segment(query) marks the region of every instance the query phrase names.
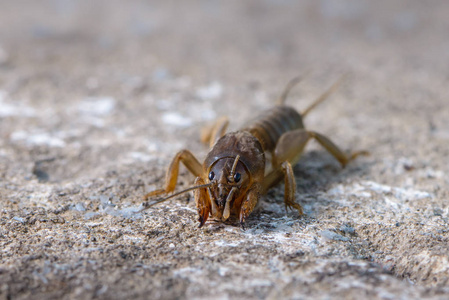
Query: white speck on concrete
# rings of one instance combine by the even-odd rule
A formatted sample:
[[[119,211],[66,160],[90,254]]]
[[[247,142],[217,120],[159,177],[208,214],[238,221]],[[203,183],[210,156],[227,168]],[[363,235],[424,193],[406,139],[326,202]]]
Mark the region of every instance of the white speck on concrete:
[[[36,115],[35,110],[32,108],[24,104],[19,102],[15,103],[7,103],[8,95],[7,91],[0,90],[0,118],[5,117],[19,116],[22,117],[31,117]],[[12,102],[14,101],[10,101],[8,102]]]
[[[417,200],[429,198],[434,198],[433,194],[428,192],[416,190],[409,188],[405,188],[393,187],[381,184],[371,181],[362,181],[351,186],[347,186],[347,187],[340,185],[337,186],[328,191],[328,195],[329,194],[335,197],[346,195],[348,194],[357,196],[367,198],[371,197],[371,193],[379,194],[385,196],[384,199],[385,203],[396,209],[399,209],[401,205],[397,202],[403,202],[403,203],[407,200]]]
[[[38,203],[41,205],[45,205],[49,203],[49,199],[52,193],[52,187],[47,185],[41,185],[39,188],[35,188],[27,197],[31,202]]]
[[[80,203],[76,203],[76,206],[75,204],[74,210],[79,211],[85,211],[86,209],[83,203],[79,202]]]
[[[148,140],[144,141],[145,146],[146,146],[148,151],[151,152],[158,152],[161,148],[161,142],[159,141]]]
[[[403,201],[408,200],[418,200],[428,198],[433,198],[433,195],[427,192],[420,191],[416,190],[399,188],[394,188],[394,196],[399,199]]]
[[[162,121],[166,124],[181,127],[188,127],[192,125],[192,120],[189,118],[183,116],[176,112],[169,112],[162,115]]]
[[[102,223],[96,222],[88,222],[84,224],[88,227],[94,228],[97,227],[104,225]],[[94,213],[97,214],[99,213]]]
[[[198,97],[204,100],[213,100],[218,98],[222,96],[223,92],[223,88],[221,84],[215,81],[210,84],[211,85],[201,87],[197,89],[196,94]]]
[[[222,239],[220,240],[214,242],[214,243],[216,246],[223,247],[236,247],[240,244],[238,243],[230,243]]]
[[[24,223],[25,220],[23,220],[25,219],[20,217],[14,216],[12,219],[17,221],[21,223]]]
[[[401,207],[400,205],[397,201],[396,202],[394,198],[390,197],[384,197],[385,204],[389,206],[391,208],[395,210],[399,210]]]
[[[362,184],[366,185],[369,189],[377,193],[384,194],[388,194],[390,193],[394,195],[394,197],[402,201],[407,200],[417,200],[427,198],[433,198],[433,195],[430,193],[417,190],[394,187],[383,185],[371,181],[367,181],[362,183]]]
[[[205,272],[202,269],[198,268],[189,267],[185,267],[174,271],[173,274],[176,276],[185,277],[189,277],[189,274],[193,274],[200,275]]]
[[[338,195],[342,195],[347,196],[348,194],[351,195],[358,197],[367,198],[371,197],[371,193],[367,191],[365,187],[357,183],[354,184],[354,185],[349,188],[346,188],[341,185],[339,185],[335,187],[328,191],[328,194],[336,196]]]
[[[219,275],[223,277],[223,276],[227,276],[225,275],[229,272],[229,268],[223,267],[219,267],[218,272]]]
[[[431,168],[425,168],[427,169],[420,170],[418,173],[418,175],[422,178],[439,178],[437,179],[443,178],[445,177],[445,173],[443,171],[439,170],[435,170]]]
[[[99,116],[105,116],[110,114],[114,111],[116,102],[115,98],[109,97],[90,97],[92,98],[87,98],[78,104],[78,108],[79,112],[90,115]]]
[[[321,236],[329,240],[340,241],[349,241],[349,238],[343,236],[335,232],[328,230],[324,230],[320,232]]]
[[[142,152],[130,152],[129,154],[128,152],[128,157],[134,161],[147,162],[154,160],[158,158],[158,156],[154,155],[149,155]]]
[[[108,206],[107,206],[101,211],[103,212],[110,215],[117,217],[121,217],[129,219],[138,219],[142,218],[141,214],[139,213],[143,205],[126,207],[118,210],[118,206],[112,206],[108,202]]]
[[[108,196],[103,194],[104,195],[100,195],[99,198],[100,202],[104,205],[108,205],[110,203],[109,198]]]
[[[383,185],[375,182],[369,181],[365,181],[367,182],[363,182],[363,186],[364,185],[370,190],[374,192],[382,194],[383,193],[389,193],[392,191],[392,187],[391,186]]]
[[[12,142],[24,142],[31,146],[38,145],[46,145],[52,147],[63,147],[67,144],[61,139],[44,132],[42,133],[37,133],[31,134],[25,131],[16,131],[11,134],[10,138]]]

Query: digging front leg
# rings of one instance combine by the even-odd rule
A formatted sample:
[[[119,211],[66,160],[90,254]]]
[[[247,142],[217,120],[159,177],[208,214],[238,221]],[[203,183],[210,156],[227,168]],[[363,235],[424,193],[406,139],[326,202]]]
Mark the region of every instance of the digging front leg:
[[[179,172],[179,165],[181,161],[192,174],[198,177],[200,176],[202,171],[202,167],[200,163],[190,151],[186,150],[182,150],[176,154],[167,170],[165,178],[165,188],[156,190],[148,193],[144,197],[145,201],[146,200],[151,197],[156,196],[163,195],[174,191],[176,184]]]
[[[211,207],[211,201],[209,197],[209,195],[207,191],[207,188],[200,188],[195,190],[194,194],[195,202],[197,209],[199,217],[198,218],[199,223],[200,221],[199,228],[200,228],[204,225],[208,218],[210,213]],[[200,177],[197,177],[195,181],[195,186],[201,185],[205,184],[204,180]]]
[[[242,229],[245,229],[245,225],[244,225],[247,218],[251,213],[254,209],[259,199],[261,193],[261,189],[260,185],[254,185],[248,192],[246,197],[243,201],[240,210],[239,218]]]

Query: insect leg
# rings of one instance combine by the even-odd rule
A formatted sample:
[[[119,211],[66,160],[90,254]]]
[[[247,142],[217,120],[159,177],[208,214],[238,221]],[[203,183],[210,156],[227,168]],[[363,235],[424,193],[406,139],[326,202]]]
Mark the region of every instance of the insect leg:
[[[343,167],[349,162],[354,159],[359,155],[364,155],[368,153],[365,151],[356,152],[348,156],[329,139],[323,135],[316,132],[310,131],[303,129],[299,129],[287,132],[281,136],[274,151],[272,160],[273,170],[264,178],[263,188],[265,192],[270,188],[278,183],[284,178],[285,184],[285,192],[284,201],[287,208],[292,207],[296,208],[301,215],[302,213],[302,209],[300,205],[294,202],[296,185],[294,176],[292,166],[298,162],[303,151],[308,142],[312,137],[316,140],[331,154],[338,160]]]
[[[264,194],[269,189],[284,179],[285,183],[284,202],[287,210],[289,208],[294,208],[298,211],[299,215],[303,215],[303,211],[302,206],[295,202],[296,187],[296,183],[291,163],[289,161],[285,161],[265,177],[262,186]]]
[[[199,217],[198,220],[200,222],[199,226],[200,228],[204,225],[207,220],[208,219],[211,208],[211,201],[207,192],[207,188],[200,188],[195,190],[194,195],[196,205]],[[204,180],[200,177],[197,177],[195,181],[195,186],[201,185],[205,184]]]
[[[272,155],[272,162],[273,170],[264,179],[263,185],[262,185],[264,193],[269,189],[284,179],[285,183],[284,204],[285,202],[286,209],[294,207],[300,213],[298,214],[303,215],[303,209],[299,204],[295,202],[296,184],[292,166],[297,163],[307,143],[311,137],[305,129],[299,129],[284,133],[280,138]]]
[[[203,128],[201,135],[201,141],[206,144],[209,144],[210,147],[212,147],[218,139],[222,137],[226,132],[226,130],[229,124],[229,119],[226,117],[220,117],[215,123],[210,126]]]
[[[299,215],[303,215],[303,211],[302,206],[295,202],[296,190],[296,184],[295,177],[293,171],[292,165],[287,161],[286,161],[281,164],[284,175],[285,188],[284,197],[284,201],[286,209],[286,210],[294,208],[298,211]]]
[[[239,216],[240,224],[244,230],[244,225],[245,221],[250,214],[254,209],[257,203],[260,196],[261,188],[260,184],[255,184],[248,192],[246,198],[243,200]]]
[[[282,135],[279,140],[274,151],[273,160],[273,165],[275,166],[279,165],[284,161],[289,161],[292,165],[298,162],[304,148],[309,140],[313,138],[333,156],[338,160],[343,167],[352,160],[361,155],[367,155],[368,151],[358,151],[351,154],[347,155],[327,137],[319,133],[303,129],[299,129],[287,132]]]
[[[349,155],[347,155],[337,146],[328,138],[325,136],[316,132],[310,131],[308,131],[308,134],[312,137],[332,155],[339,161],[343,168],[344,167],[351,161],[354,160],[357,156],[362,155],[367,155],[370,153],[366,151],[358,151],[354,152]]]
[[[181,161],[192,174],[198,177],[202,174],[202,167],[200,163],[190,151],[186,150],[182,150],[176,154],[167,170],[165,180],[165,188],[156,190],[149,193],[144,196],[145,200],[151,197],[166,194],[174,191],[176,184],[178,176],[179,170],[179,165]]]

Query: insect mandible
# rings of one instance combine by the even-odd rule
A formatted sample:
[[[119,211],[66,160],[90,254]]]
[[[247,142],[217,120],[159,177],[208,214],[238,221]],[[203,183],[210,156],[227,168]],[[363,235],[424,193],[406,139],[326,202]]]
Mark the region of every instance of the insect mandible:
[[[284,104],[290,90],[299,82],[300,78],[296,77],[288,83],[274,108],[263,112],[252,122],[238,131],[226,133],[229,122],[227,118],[221,118],[213,125],[204,130],[201,139],[204,143],[209,143],[211,148],[202,165],[189,150],[181,150],[174,157],[166,173],[164,188],[153,191],[144,196],[145,200],[152,197],[164,195],[167,197],[144,203],[142,210],[177,196],[188,191],[194,190],[195,203],[198,213],[199,228],[203,226],[210,216],[224,222],[233,214],[237,215],[243,229],[246,220],[255,207],[259,199],[263,195],[271,188],[284,179],[285,185],[284,201],[286,208],[295,208],[301,216],[303,212],[301,205],[295,202],[296,184],[292,166],[297,163],[308,141],[314,139],[339,161],[343,167],[349,162],[366,151],[360,151],[347,155],[328,138],[318,132],[306,130],[303,123],[303,118],[314,108],[323,101],[338,87],[341,79],[335,83],[300,114],[293,108]],[[177,193],[167,196],[175,190],[180,163],[183,163],[186,167],[196,178],[193,186]]]

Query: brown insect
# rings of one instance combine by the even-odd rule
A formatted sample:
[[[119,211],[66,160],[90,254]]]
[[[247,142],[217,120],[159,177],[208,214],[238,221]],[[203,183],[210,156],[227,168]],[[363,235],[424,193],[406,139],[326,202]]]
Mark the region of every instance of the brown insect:
[[[176,154],[167,171],[165,181],[165,188],[153,191],[145,195],[145,199],[156,196],[165,195],[174,191],[181,161],[196,178],[194,186],[164,198],[145,204],[142,210],[191,190],[195,190],[194,195],[199,218],[199,227],[202,227],[210,216],[221,221],[227,220],[231,214],[237,215],[243,229],[245,221],[254,209],[260,197],[284,178],[285,186],[284,202],[287,208],[295,208],[301,216],[304,210],[295,200],[296,185],[292,165],[297,163],[308,141],[313,138],[338,160],[343,167],[357,156],[366,152],[362,151],[356,152],[348,156],[329,139],[323,135],[313,131],[305,130],[303,123],[303,117],[324,100],[337,88],[341,79],[337,82],[300,114],[295,109],[284,104],[286,98],[292,87],[299,82],[300,78],[295,78],[288,83],[284,91],[278,100],[278,105],[271,109],[264,112],[251,123],[238,131],[226,133],[229,122],[227,118],[221,118],[212,126],[203,131],[201,139],[205,143],[209,143],[211,148],[202,165],[189,150],[182,150]]]

